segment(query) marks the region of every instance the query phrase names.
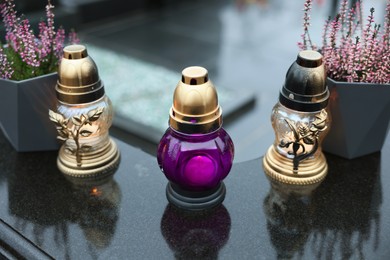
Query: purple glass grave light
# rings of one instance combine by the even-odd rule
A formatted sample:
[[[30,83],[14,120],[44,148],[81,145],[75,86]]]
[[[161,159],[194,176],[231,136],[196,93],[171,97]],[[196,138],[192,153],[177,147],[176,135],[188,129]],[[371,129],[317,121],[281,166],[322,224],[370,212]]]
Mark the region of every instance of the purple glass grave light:
[[[178,84],[175,90],[172,107],[170,111],[169,127],[162,138],[158,147],[157,161],[162,171],[170,182],[167,186],[167,197],[170,202],[181,208],[192,210],[199,210],[213,207],[221,203],[225,196],[226,190],[222,181],[228,174],[232,165],[234,154],[234,146],[230,137],[222,127],[222,111],[218,103],[217,93],[212,83],[208,79],[207,70],[201,67],[188,67],[182,71],[182,79]]]

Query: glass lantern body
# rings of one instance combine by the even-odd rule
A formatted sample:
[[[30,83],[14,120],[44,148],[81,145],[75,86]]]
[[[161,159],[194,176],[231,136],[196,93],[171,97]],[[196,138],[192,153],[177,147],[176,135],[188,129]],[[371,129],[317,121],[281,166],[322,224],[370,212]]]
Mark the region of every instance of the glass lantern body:
[[[67,128],[73,130],[69,134],[71,138],[66,139],[64,144],[66,149],[70,151],[74,151],[79,148],[81,152],[92,152],[101,149],[109,143],[109,129],[112,123],[113,113],[112,105],[110,100],[105,94],[103,97],[93,102],[81,104],[67,104],[60,102],[57,107],[57,111],[64,116],[64,118],[68,119]],[[102,110],[102,113],[98,112]],[[80,121],[76,119],[80,119]]]
[[[292,159],[297,156],[304,157],[305,160],[319,156],[321,152],[321,144],[329,129],[330,123],[329,113],[324,109],[319,111],[309,112],[303,112],[290,109],[284,106],[278,102],[274,107],[272,111],[271,118],[272,126],[274,130],[275,134],[274,148],[278,153],[287,158]]]
[[[234,146],[230,137],[224,129],[220,128],[212,133],[204,134],[186,134],[180,133],[170,128],[168,128],[161,140],[158,147],[157,159],[159,166],[167,179],[185,189],[192,191],[202,191],[209,190],[216,187],[228,174],[232,166],[234,155]]]

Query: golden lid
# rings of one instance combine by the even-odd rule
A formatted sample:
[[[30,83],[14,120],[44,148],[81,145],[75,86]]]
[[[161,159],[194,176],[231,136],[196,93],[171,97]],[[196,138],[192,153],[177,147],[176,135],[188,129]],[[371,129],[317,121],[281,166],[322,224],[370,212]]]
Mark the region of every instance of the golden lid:
[[[59,65],[58,72],[58,79],[56,87],[56,91],[58,100],[65,103],[74,104],[79,104],[92,102],[101,98],[104,94],[104,87],[99,77],[97,66],[93,60],[88,54],[86,47],[82,45],[72,45],[64,47],[63,56]]]
[[[173,104],[170,110],[170,116],[169,123],[172,128],[181,132],[190,134],[197,133],[208,133],[216,130],[222,126],[222,111],[218,103],[218,98],[216,90],[212,83],[208,78],[208,73],[206,69],[202,67],[193,66],[187,68],[182,71],[182,79],[178,84],[175,90],[173,100]]]

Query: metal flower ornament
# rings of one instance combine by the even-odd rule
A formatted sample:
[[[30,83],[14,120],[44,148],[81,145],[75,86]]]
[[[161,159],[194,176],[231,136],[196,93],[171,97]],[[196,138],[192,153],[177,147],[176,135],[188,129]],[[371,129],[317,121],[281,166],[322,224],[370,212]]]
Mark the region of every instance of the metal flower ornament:
[[[74,116],[70,118],[65,118],[61,113],[57,113],[49,109],[49,117],[51,121],[55,124],[58,134],[57,139],[64,141],[69,139],[73,140],[76,146],[74,149],[70,146],[66,146],[65,151],[71,154],[76,156],[77,164],[79,166],[81,166],[81,152],[88,152],[92,147],[92,146],[85,144],[80,145],[79,140],[80,136],[84,137],[88,137],[96,133],[100,130],[98,126],[91,123],[98,120],[104,109],[103,107],[98,107],[98,108],[90,110],[87,114],[83,114]]]
[[[279,146],[283,148],[289,148],[291,145],[292,151],[288,151],[288,154],[294,156],[293,161],[293,167],[294,173],[298,174],[298,168],[300,161],[304,160],[314,154],[317,150],[319,146],[319,133],[325,131],[327,128],[326,121],[327,117],[327,113],[324,108],[320,113],[315,116],[317,118],[310,124],[300,122],[296,123],[286,118],[284,119],[287,124],[292,132],[286,134],[286,136],[280,141]],[[310,150],[306,150],[308,146],[312,146]]]

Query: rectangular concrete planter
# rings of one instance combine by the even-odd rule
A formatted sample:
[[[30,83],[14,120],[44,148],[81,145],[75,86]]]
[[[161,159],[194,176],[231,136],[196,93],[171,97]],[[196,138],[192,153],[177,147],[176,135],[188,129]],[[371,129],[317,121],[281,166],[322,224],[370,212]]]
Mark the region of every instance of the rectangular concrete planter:
[[[55,86],[57,79],[57,73],[50,74],[20,81],[16,81],[0,79],[0,125],[3,132],[16,151],[21,152],[34,151],[55,150],[59,148],[59,144],[56,138],[56,131],[54,126],[49,119],[48,114],[49,109],[55,110],[56,104]]]
[[[323,151],[349,159],[355,158],[376,152],[381,150],[387,135],[389,127],[390,113],[390,84],[354,83],[342,82],[338,82],[328,78],[327,81],[330,92],[330,98],[328,107],[330,111],[332,119],[331,128],[323,143]]]

